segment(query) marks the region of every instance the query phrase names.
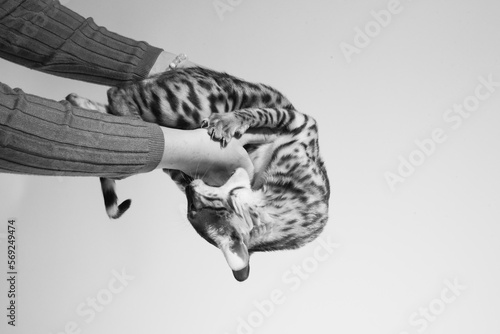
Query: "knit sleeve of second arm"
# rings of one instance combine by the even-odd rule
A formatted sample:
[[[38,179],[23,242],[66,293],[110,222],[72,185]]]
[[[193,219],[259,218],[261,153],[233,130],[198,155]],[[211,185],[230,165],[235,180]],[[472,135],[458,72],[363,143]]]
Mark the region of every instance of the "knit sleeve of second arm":
[[[148,123],[136,118],[110,115],[75,107],[66,101],[57,102],[25,93],[19,89],[13,89],[0,82],[0,173],[9,173],[39,175],[96,176],[114,178],[122,178],[132,175],[149,172],[156,168],[162,159],[165,143],[162,131],[157,124]]]
[[[26,67],[55,75],[104,85],[113,86],[126,82],[146,78],[149,72],[162,50],[143,42],[134,40],[109,31],[105,28],[97,25],[92,18],[85,18],[54,0],[15,0],[0,2],[0,57]]]

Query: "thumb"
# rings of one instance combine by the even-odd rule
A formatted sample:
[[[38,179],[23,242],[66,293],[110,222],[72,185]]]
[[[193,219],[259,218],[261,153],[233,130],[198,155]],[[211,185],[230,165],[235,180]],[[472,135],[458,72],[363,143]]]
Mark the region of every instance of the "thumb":
[[[239,139],[241,145],[253,144],[254,145],[259,145],[273,142],[276,139],[277,135],[270,130],[268,129],[263,129],[257,133],[244,133]]]
[[[240,159],[239,164],[240,162],[240,167],[244,168],[247,172],[250,180],[252,180],[254,176],[255,170],[255,168],[248,154],[245,149],[242,146],[240,152]]]

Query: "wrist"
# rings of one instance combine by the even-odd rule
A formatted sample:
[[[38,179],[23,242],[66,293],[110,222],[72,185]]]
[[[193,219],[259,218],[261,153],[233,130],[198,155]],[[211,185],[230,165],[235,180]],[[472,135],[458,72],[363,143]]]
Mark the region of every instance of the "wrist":
[[[164,136],[164,141],[165,145],[162,158],[156,169],[175,169],[185,171],[189,169],[193,161],[200,159],[200,155],[205,154],[201,148],[203,140],[209,138],[204,129],[186,130],[182,130],[160,126]],[[214,141],[213,145],[218,145]]]
[[[178,56],[184,55],[182,54],[178,55],[166,51],[162,51],[158,57],[150,71],[148,76],[153,76],[153,75],[167,71],[169,69],[180,67],[192,67],[197,65],[187,60],[187,56],[184,61],[183,58]]]

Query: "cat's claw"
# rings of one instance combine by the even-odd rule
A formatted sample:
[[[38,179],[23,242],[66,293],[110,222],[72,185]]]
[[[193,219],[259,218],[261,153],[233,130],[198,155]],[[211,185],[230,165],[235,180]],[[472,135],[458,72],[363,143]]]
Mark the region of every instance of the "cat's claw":
[[[209,124],[209,123],[208,119],[203,119],[200,126],[202,128],[208,128]]]
[[[217,140],[221,142],[221,147],[226,147],[233,137],[239,138],[245,133],[249,126],[239,117],[238,117],[233,113],[227,113],[225,114],[213,114],[207,119],[202,122],[202,126],[206,125],[209,135],[213,140]]]

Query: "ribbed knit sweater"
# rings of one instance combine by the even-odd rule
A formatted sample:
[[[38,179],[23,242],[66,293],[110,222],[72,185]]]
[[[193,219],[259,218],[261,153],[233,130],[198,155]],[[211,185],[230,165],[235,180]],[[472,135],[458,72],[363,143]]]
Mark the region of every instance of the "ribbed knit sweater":
[[[99,176],[120,178],[153,170],[159,163],[163,154],[164,142],[163,134],[159,126],[139,120],[98,113],[74,107],[65,101],[58,102],[27,94],[19,89],[13,89],[0,82],[0,172],[46,175]],[[112,86],[124,82],[145,78],[162,50],[145,43],[126,38],[96,25],[91,18],[86,19],[53,0],[0,0],[0,57],[27,67],[59,76]]]

